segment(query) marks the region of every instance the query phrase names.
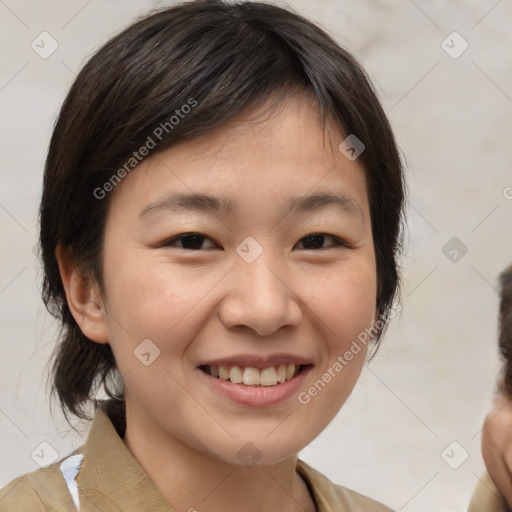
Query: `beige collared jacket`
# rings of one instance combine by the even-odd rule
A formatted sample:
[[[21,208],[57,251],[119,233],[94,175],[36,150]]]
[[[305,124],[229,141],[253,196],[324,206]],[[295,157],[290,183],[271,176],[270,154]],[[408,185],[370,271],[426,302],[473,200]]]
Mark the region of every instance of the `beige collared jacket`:
[[[101,401],[97,409],[86,442],[69,456],[49,466],[16,478],[0,491],[0,512],[77,512],[175,512],[123,442],[124,428],[124,419],[112,415],[107,401]],[[296,469],[309,488],[318,512],[393,512],[389,508],[369,498],[335,484],[299,459]]]

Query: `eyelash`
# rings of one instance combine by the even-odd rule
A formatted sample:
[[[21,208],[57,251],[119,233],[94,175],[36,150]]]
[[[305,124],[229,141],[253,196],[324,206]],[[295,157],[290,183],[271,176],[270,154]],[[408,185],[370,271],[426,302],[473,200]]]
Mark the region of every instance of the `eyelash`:
[[[176,246],[176,242],[190,237],[200,237],[204,239],[211,239],[207,236],[199,233],[184,233],[171,238],[161,243],[159,247],[170,247],[175,246],[179,249],[196,252],[201,249],[189,249],[182,247]],[[317,249],[303,249],[309,251],[320,251],[336,247],[351,247],[348,243],[333,235],[325,233],[313,233],[301,238],[300,242],[308,238],[319,237],[317,236],[329,237],[333,240],[333,244],[329,247],[325,247]]]

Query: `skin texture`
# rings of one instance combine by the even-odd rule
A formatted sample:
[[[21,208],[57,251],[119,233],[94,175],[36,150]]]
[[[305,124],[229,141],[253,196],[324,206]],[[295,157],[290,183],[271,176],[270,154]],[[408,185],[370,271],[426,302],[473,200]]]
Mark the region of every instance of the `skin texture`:
[[[510,508],[512,508],[512,400],[499,394],[496,399],[492,408],[486,416],[482,433],[482,453],[487,470],[492,479],[505,498]]]
[[[239,404],[214,391],[198,373],[201,361],[243,354],[266,356],[283,353],[304,357],[314,365],[299,391],[307,390],[344,353],[361,332],[376,321],[376,269],[365,173],[358,161],[351,162],[336,149],[345,136],[332,125],[325,140],[318,110],[309,95],[289,97],[271,117],[264,116],[253,122],[241,115],[218,129],[147,158],[113,190],[105,232],[103,257],[104,289],[82,275],[64,250],[59,247],[57,253],[70,307],[84,334],[97,343],[110,343],[126,388],[127,428],[124,442],[169,502],[179,511],[194,507],[213,512],[229,510],[315,510],[304,481],[294,472],[298,453],[326,427],[349,396],[361,372],[367,350],[363,348],[306,406],[298,401],[297,394],[276,405],[260,407]],[[237,205],[237,213],[155,210],[139,219],[140,212],[168,193],[203,193],[231,198]],[[287,198],[322,191],[343,193],[359,205],[351,212],[332,205],[307,212],[291,212],[286,208]],[[206,236],[200,251],[159,244],[178,235],[192,232]],[[146,367],[133,354],[143,339],[152,339],[161,355]],[[253,263],[246,263],[235,250],[250,235],[264,251]],[[303,238],[316,233],[330,234],[350,244],[338,246],[326,236],[321,249],[306,249]],[[243,464],[236,453],[250,441],[262,456],[258,463],[250,467]]]

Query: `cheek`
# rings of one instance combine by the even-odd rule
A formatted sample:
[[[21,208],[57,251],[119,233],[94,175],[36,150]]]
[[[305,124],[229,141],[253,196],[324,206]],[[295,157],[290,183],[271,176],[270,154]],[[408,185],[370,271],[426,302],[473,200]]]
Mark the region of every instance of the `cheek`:
[[[205,268],[196,268],[172,265],[164,258],[155,258],[148,264],[147,259],[132,256],[123,258],[118,265],[110,265],[108,271],[109,281],[105,283],[109,300],[108,307],[110,315],[109,327],[111,344],[117,364],[123,375],[132,369],[143,370],[133,355],[143,351],[141,343],[149,339],[157,347],[152,349],[159,354],[152,368],[165,364],[166,369],[174,367],[174,371],[179,371],[176,366],[181,361],[190,341],[194,339],[203,327],[210,311],[205,311],[209,297],[208,292],[212,290],[222,277],[223,272]]]
[[[310,413],[318,416],[325,423],[331,420],[337,413],[352,391],[358,379],[365,361],[371,336],[371,328],[375,320],[376,302],[376,279],[375,270],[370,261],[367,265],[352,266],[349,272],[334,272],[330,274],[329,279],[318,283],[316,287],[317,292],[309,294],[309,305],[314,312],[318,312],[319,323],[323,336],[323,348],[321,361],[315,378],[299,397],[299,402],[307,407]]]
[[[110,267],[110,281],[106,283],[111,311],[116,320],[128,331],[138,335],[147,336],[151,335],[161,337],[175,327],[198,303],[215,281],[214,276],[205,274],[199,270],[170,265],[168,261],[159,260],[148,262],[147,259],[132,257],[126,258],[119,265]]]
[[[315,286],[309,291],[303,290],[309,297],[309,305],[323,323],[328,336],[330,352],[341,350],[374,322],[376,309],[376,281],[375,268],[369,262],[367,265],[353,266],[347,270],[336,271],[329,273],[328,277],[322,280],[311,280],[310,284]]]

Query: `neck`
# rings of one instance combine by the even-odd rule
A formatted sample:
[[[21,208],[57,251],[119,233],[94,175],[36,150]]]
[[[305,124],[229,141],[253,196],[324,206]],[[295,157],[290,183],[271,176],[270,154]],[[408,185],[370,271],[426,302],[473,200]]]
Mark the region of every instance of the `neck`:
[[[315,506],[305,483],[295,470],[297,459],[296,455],[272,465],[252,467],[225,462],[203,451],[197,450],[169,435],[148,422],[141,421],[141,414],[135,422],[130,422],[127,408],[127,428],[123,440],[127,447],[149,476],[164,497],[175,510],[193,512],[197,510],[212,512],[224,512],[228,510],[243,510],[247,512],[266,510],[279,510],[283,512],[315,512]]]

